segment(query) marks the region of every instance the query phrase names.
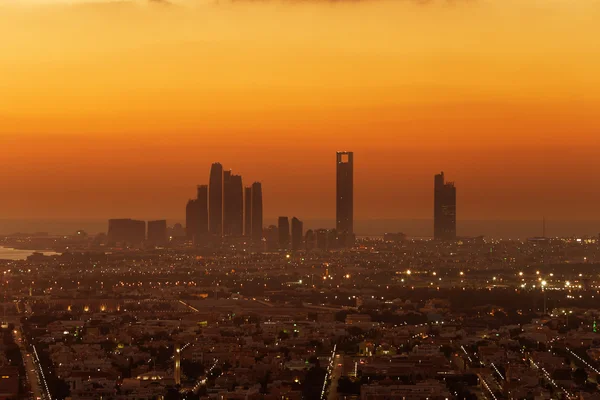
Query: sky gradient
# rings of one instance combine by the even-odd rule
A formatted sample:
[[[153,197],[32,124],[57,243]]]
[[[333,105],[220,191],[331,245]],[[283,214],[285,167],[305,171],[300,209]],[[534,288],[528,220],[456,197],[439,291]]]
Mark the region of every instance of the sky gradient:
[[[285,2],[185,2],[183,6],[132,4],[34,4],[16,0],[0,7],[0,35],[11,40],[0,40],[0,218],[98,218],[121,217],[182,219],[186,200],[195,194],[195,185],[207,183],[210,164],[217,161],[243,175],[246,185],[256,180],[263,181],[265,216],[295,215],[301,218],[331,218],[334,214],[335,150],[355,151],[355,218],[428,218],[432,215],[433,175],[442,170],[458,187],[458,219],[600,219],[600,185],[597,175],[600,165],[600,29],[600,3],[591,0],[565,1],[554,0]]]

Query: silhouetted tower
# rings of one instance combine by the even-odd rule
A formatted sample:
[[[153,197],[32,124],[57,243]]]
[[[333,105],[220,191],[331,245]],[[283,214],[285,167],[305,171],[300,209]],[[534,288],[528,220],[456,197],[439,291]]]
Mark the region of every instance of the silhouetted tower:
[[[303,223],[297,218],[293,216],[291,224],[291,232],[292,250],[297,251],[302,248],[303,236]]]
[[[435,175],[434,184],[434,238],[438,240],[452,240],[456,239],[456,189],[453,182],[445,182],[444,173]]]
[[[222,236],[223,232],[223,166],[219,163],[215,163],[211,166],[209,182],[209,230],[211,234],[218,236]]]
[[[197,213],[198,211],[197,204],[197,200],[190,199],[186,206],[186,236],[187,240],[194,241],[195,236],[197,231],[197,225],[198,217]]]
[[[161,245],[167,242],[167,220],[157,220],[155,221],[149,221],[147,224],[147,239],[150,244],[155,245]]]
[[[263,235],[263,206],[262,191],[262,187],[260,182],[255,182],[252,186],[252,213],[252,222],[251,220],[252,228],[252,240],[256,243],[261,242]]]
[[[197,206],[197,229],[196,234],[197,240],[202,240],[208,235],[209,229],[208,199],[209,188],[208,185],[198,185],[197,190],[197,200],[196,198]]]
[[[284,216],[280,216],[278,219],[278,225],[279,249],[284,249],[282,250],[288,249],[290,241],[290,226],[288,217]]]
[[[353,152],[336,152],[336,231],[343,232],[350,236],[354,234],[353,223]]]
[[[195,243],[197,243],[205,238],[208,233],[208,185],[199,185],[197,188],[197,199],[189,200],[186,207],[186,235],[187,239]]]
[[[306,232],[305,239],[305,248],[308,252],[309,251],[313,249],[316,248],[317,244],[317,239],[315,234],[312,229],[311,231],[310,229]]]
[[[232,170],[227,170],[223,172],[223,235],[230,236],[230,231],[232,215],[231,211],[233,207],[231,203],[232,201],[232,197],[230,193],[231,187],[231,182]]]
[[[274,225],[270,225],[265,231],[264,238],[265,236],[266,247],[268,251],[277,251],[279,246],[279,242],[278,227]]]
[[[243,233],[244,215],[244,193],[242,181],[242,177],[239,175],[232,175],[230,171],[226,171],[224,174],[224,232],[225,235],[240,237]]]
[[[251,237],[252,227],[252,187],[245,187],[244,190],[244,236]]]
[[[175,363],[174,368],[174,377],[175,385],[180,385],[181,383],[181,349],[179,345],[175,345],[174,362]]]

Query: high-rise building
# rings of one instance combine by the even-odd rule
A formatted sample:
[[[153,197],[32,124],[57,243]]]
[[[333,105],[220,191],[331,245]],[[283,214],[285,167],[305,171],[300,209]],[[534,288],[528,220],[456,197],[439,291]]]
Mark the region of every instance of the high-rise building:
[[[309,229],[306,233],[305,238],[305,247],[307,251],[313,250],[317,245],[317,239],[315,234],[313,230]]]
[[[256,243],[260,242],[263,237],[263,206],[262,191],[262,187],[260,182],[256,182],[252,184],[252,202],[251,206],[252,208],[251,212],[252,216],[251,226],[252,232],[252,240]]]
[[[207,236],[209,231],[208,199],[209,191],[208,185],[198,185],[197,190],[197,197],[196,201],[197,213],[197,227],[196,234],[197,240],[201,240]]]
[[[186,238],[193,242],[196,235],[197,229],[198,213],[197,200],[190,199],[186,206]]]
[[[277,251],[279,246],[279,242],[278,227],[274,225],[270,225],[266,230],[265,228],[264,236],[266,244],[266,247],[267,251]]]
[[[251,237],[252,227],[252,187],[245,187],[244,190],[244,235],[247,237]]]
[[[231,170],[225,170],[223,173],[223,215],[222,219],[223,223],[223,235],[230,236],[231,216],[231,209],[232,207],[231,202],[232,198],[229,193],[230,189],[230,184],[231,180],[232,172]]]
[[[279,248],[283,250],[288,249],[290,241],[290,227],[289,218],[285,216],[280,216],[278,219],[278,236]]]
[[[230,171],[225,171],[223,183],[224,187],[224,199],[223,203],[224,207],[223,212],[223,227],[225,235],[238,237],[243,235],[244,215],[244,193],[242,181],[242,177],[239,175],[232,175]]]
[[[167,220],[157,220],[155,221],[148,221],[147,228],[147,239],[149,243],[156,245],[160,245],[166,243],[167,239]]]
[[[109,219],[108,238],[109,242],[117,243],[138,244],[142,243],[146,237],[146,225],[145,221],[142,221],[130,219]]]
[[[453,182],[445,182],[444,173],[435,175],[434,182],[434,238],[438,240],[454,240],[456,237],[456,189]]]
[[[293,216],[291,224],[291,234],[292,250],[297,251],[302,248],[303,236],[303,223],[297,218]]]
[[[341,233],[346,233],[347,236],[352,236],[354,232],[353,225],[353,152],[336,152],[336,230]]]
[[[197,244],[201,242],[208,234],[208,185],[199,185],[197,189],[197,198],[188,202],[186,209],[186,235],[187,239]]]
[[[214,163],[211,167],[209,181],[209,230],[211,234],[218,236],[222,236],[223,232],[223,166],[219,163]]]
[[[318,249],[324,251],[328,250],[328,231],[325,229],[319,229],[315,231],[316,241],[315,241],[317,250]]]

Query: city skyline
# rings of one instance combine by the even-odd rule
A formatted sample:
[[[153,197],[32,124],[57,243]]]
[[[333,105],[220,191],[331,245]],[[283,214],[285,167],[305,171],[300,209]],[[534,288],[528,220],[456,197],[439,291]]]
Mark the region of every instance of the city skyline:
[[[335,211],[333,177],[329,175],[331,153],[348,148],[360,155],[361,170],[355,172],[355,219],[427,218],[431,215],[430,175],[444,169],[460,184],[461,218],[472,220],[509,219],[600,219],[600,185],[593,184],[600,144],[598,119],[600,58],[588,51],[595,45],[597,8],[589,2],[525,2],[492,0],[479,2],[428,2],[427,6],[406,2],[338,2],[335,7],[316,3],[207,5],[185,12],[177,8],[93,7],[47,6],[22,9],[5,5],[0,16],[0,33],[12,39],[3,43],[0,62],[6,69],[0,102],[1,182],[9,196],[0,197],[0,218],[107,218],[114,214],[154,218],[182,219],[176,206],[194,195],[189,183],[208,166],[203,161],[217,159],[243,176],[260,176],[269,204],[267,217],[277,217],[292,209],[305,218],[325,218]],[[105,19],[111,18],[111,29],[107,33]]]

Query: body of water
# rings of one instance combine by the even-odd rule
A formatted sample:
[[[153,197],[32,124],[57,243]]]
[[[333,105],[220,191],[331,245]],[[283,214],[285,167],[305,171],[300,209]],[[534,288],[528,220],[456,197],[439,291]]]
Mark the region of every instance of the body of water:
[[[46,255],[58,255],[58,253],[51,251],[22,250],[12,248],[0,247],[0,260],[25,260],[29,256],[36,252],[42,253]]]

